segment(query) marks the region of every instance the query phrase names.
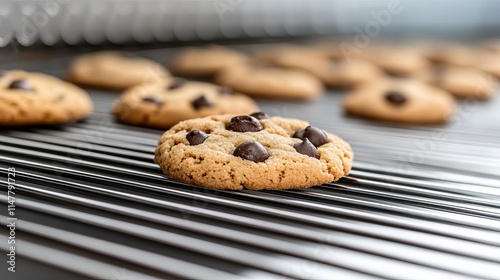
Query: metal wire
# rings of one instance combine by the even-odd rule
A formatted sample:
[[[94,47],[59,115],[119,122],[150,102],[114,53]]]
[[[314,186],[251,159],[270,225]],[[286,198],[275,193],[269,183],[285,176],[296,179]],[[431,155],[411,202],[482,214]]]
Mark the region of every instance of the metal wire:
[[[464,106],[457,111],[455,121],[448,125],[432,127],[405,126],[361,120],[344,116],[340,107],[342,92],[328,92],[320,101],[308,104],[259,100],[260,107],[269,114],[300,118],[339,135],[352,144],[356,156],[352,174],[337,182],[302,190],[253,192],[249,191],[234,192],[214,191],[177,182],[165,176],[152,161],[154,149],[162,131],[128,126],[115,122],[108,112],[117,94],[91,91],[94,100],[98,100],[94,114],[86,121],[65,126],[0,130],[0,172],[5,179],[8,167],[15,167],[20,240],[25,247],[21,254],[42,263],[92,277],[110,278],[122,267],[132,268],[126,273],[140,277],[221,278],[266,278],[362,279],[375,278],[408,279],[500,279],[500,146],[498,142],[500,127],[490,116],[497,114],[500,103],[497,97],[488,103],[477,103],[469,114]],[[142,54],[163,59],[167,50],[153,50]],[[0,200],[5,206],[7,182],[2,178]],[[101,264],[101,268],[88,275],[82,267],[92,267]],[[59,259],[78,261],[83,266],[72,265]],[[47,61],[32,62],[33,71]],[[59,58],[57,65],[63,67],[68,58]],[[44,258],[43,251],[49,252],[53,258]],[[89,252],[97,257],[93,259],[86,257]]]

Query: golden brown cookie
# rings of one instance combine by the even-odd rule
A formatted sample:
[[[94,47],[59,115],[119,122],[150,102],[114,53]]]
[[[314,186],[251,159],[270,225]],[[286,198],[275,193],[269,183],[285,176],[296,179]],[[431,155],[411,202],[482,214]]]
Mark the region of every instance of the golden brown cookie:
[[[241,65],[233,68],[222,70],[216,77],[216,82],[221,85],[225,85],[245,94],[255,97],[272,99],[295,100],[312,100],[318,98],[323,92],[323,87],[321,82],[315,77],[305,72],[291,69],[285,69],[273,67],[248,65]]]
[[[351,87],[374,80],[382,76],[380,69],[367,61],[356,58],[352,58],[346,59],[342,56],[333,56],[329,57],[323,53],[317,51],[313,49],[295,47],[285,47],[281,49],[270,50],[259,54],[258,58],[274,66],[299,70],[307,72],[316,77],[329,87],[335,87],[346,88]]]
[[[139,57],[131,53],[114,51],[103,51],[82,55],[76,58],[69,67],[67,74],[67,80],[79,84],[92,87],[103,88],[118,90],[123,90],[136,85],[146,82],[162,79],[169,76],[168,71],[158,63],[148,59]]]
[[[498,87],[498,82],[493,77],[493,76],[476,69],[468,67],[462,67],[438,65],[433,67],[416,77],[424,81],[451,93],[457,98],[461,98],[482,100],[490,98]]]
[[[246,114],[257,111],[258,107],[253,100],[244,95],[236,93],[231,89],[226,87],[220,87],[210,83],[194,82],[189,82],[182,79],[177,78],[173,79],[165,79],[160,81],[144,84],[131,88],[124,93],[115,105],[113,112],[118,119],[122,122],[135,125],[162,128],[168,128],[181,121],[189,119],[203,117],[216,114],[224,114],[231,113]]]
[[[445,122],[451,117],[455,104],[454,98],[447,92],[424,83],[414,80],[389,80],[387,79],[363,85],[345,96],[343,103],[344,108],[347,113],[363,117],[380,120],[405,123],[424,124],[437,124]]]
[[[207,46],[187,48],[183,50],[174,57],[170,64],[169,68],[174,74],[182,76],[210,76],[214,75],[225,68],[244,63],[247,61],[247,56],[235,50],[215,45],[207,45]]]
[[[426,58],[418,50],[411,48],[399,46],[389,47],[391,46],[383,47],[379,46],[369,50],[363,51],[363,54],[368,60],[387,72],[392,75],[399,76],[410,76],[419,73],[429,67],[429,64]]]
[[[220,115],[185,121],[178,124],[162,135],[155,153],[155,161],[166,175],[183,182],[221,190],[240,190],[244,189],[257,190],[277,190],[309,187],[338,180],[350,172],[353,158],[353,153],[349,145],[338,137],[315,127],[310,127],[308,123],[300,120],[275,117],[269,118],[264,114],[260,113],[253,116]]]
[[[92,111],[92,102],[85,91],[72,84],[63,81],[55,77],[40,73],[31,73],[19,70],[14,70],[10,71],[0,70],[0,125],[24,125],[47,124],[57,124],[79,120],[87,116]]]

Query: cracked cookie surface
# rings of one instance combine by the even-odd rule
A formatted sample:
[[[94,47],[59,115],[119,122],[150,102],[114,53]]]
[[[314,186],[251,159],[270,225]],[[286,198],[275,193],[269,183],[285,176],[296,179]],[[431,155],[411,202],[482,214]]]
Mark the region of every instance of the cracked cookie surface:
[[[74,85],[63,81],[55,77],[40,73],[34,73],[17,70],[6,71],[0,69],[0,125],[25,125],[48,124],[56,124],[74,121],[84,118],[92,111],[92,101],[85,91]]]
[[[309,187],[338,180],[350,172],[353,158],[353,153],[349,145],[339,137],[310,126],[306,121],[276,117],[258,119],[247,115],[219,115],[180,122],[162,135],[155,153],[155,161],[166,175],[183,182],[221,190],[240,190],[244,189],[257,190],[277,190]]]

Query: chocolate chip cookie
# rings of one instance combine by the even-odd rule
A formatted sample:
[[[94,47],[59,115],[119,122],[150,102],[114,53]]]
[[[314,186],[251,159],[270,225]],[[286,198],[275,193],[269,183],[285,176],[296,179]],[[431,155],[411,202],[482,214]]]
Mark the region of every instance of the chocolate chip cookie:
[[[92,111],[92,102],[86,92],[76,86],[49,75],[38,73],[31,73],[19,70],[6,71],[0,69],[0,125],[25,125],[48,124],[56,124],[74,121],[84,118]]]
[[[261,98],[291,100],[312,100],[318,98],[323,92],[323,87],[321,82],[315,77],[305,72],[291,69],[286,69],[257,65],[242,65],[223,70],[217,75],[216,80],[218,84],[231,87],[238,91],[251,96]]]
[[[353,153],[349,145],[337,136],[311,126],[306,122],[300,120],[277,117],[268,118],[264,113],[256,113],[261,119],[248,115],[220,115],[183,121],[164,133],[160,140],[155,153],[155,161],[166,175],[183,182],[221,190],[278,190],[309,187],[338,180],[350,172],[353,158]]]
[[[498,87],[498,83],[493,76],[473,68],[467,67],[446,66],[442,65],[437,65],[417,76],[420,79],[435,86],[452,93],[455,97],[460,98],[482,100],[490,98]]]
[[[220,87],[210,83],[192,82],[178,78],[168,79],[140,85],[132,88],[126,91],[115,105],[113,112],[118,119],[122,122],[135,125],[162,128],[168,128],[181,121],[193,118],[197,118],[217,114],[236,113],[241,114],[250,113],[258,110],[258,107],[252,99],[244,95],[234,92],[231,88],[225,87]]]
[[[209,45],[205,46],[185,49],[176,55],[170,63],[170,67],[169,67],[174,74],[182,76],[212,76],[227,67],[244,63],[247,61],[246,55],[235,50],[215,45]]]
[[[67,80],[79,84],[86,86],[118,90],[123,90],[136,85],[146,82],[161,79],[169,76],[168,71],[158,63],[148,59],[139,57],[132,53],[113,51],[102,51],[83,55],[76,58],[71,64],[67,72]]]
[[[343,106],[347,113],[363,117],[381,120],[405,123],[424,124],[437,124],[445,122],[451,117],[455,105],[454,98],[447,92],[416,80],[395,79],[387,80],[378,81],[364,85],[349,93],[344,99]]]

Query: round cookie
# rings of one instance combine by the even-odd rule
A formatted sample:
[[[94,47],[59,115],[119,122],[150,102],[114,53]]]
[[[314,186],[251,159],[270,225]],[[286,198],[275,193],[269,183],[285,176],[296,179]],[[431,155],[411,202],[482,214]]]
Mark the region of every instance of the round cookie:
[[[255,97],[272,99],[295,100],[312,100],[318,98],[323,92],[323,87],[321,82],[315,77],[305,72],[296,70],[262,66],[240,65],[239,66],[221,71],[216,77],[216,82],[221,85],[225,85],[245,94]]]
[[[290,47],[281,49],[271,50],[265,55],[261,52],[259,59],[264,58],[266,62],[272,65],[280,67],[295,69],[307,72],[316,77],[329,87],[335,87],[346,88],[351,87],[377,79],[383,74],[377,67],[367,61],[356,58],[345,59],[341,56],[336,56],[328,57],[322,53],[311,49],[303,48],[296,48]]]
[[[211,115],[232,113],[244,114],[256,111],[258,107],[253,100],[244,95],[235,93],[229,88],[217,86],[209,83],[195,82],[189,82],[185,80],[176,78],[178,79],[165,79],[160,81],[144,84],[131,88],[125,92],[114,106],[113,112],[118,119],[122,122],[135,125],[162,128],[168,128],[181,121],[189,119],[203,117]]]
[[[490,98],[497,88],[499,83],[490,75],[477,69],[466,67],[459,67],[438,65],[415,77],[449,92],[458,98],[484,100]]]
[[[87,86],[117,90],[123,90],[136,85],[146,82],[161,79],[169,76],[168,71],[158,63],[145,58],[138,57],[131,53],[114,51],[102,51],[83,55],[76,58],[71,64],[67,72],[67,80],[79,84]]]
[[[38,73],[31,73],[19,70],[14,70],[10,71],[0,70],[0,125],[25,125],[48,124],[56,124],[74,121],[84,118],[91,112],[93,106],[91,100],[85,91],[72,84],[68,83],[49,75]]]
[[[346,95],[343,101],[343,105],[346,112],[358,116],[380,120],[405,123],[422,124],[437,124],[445,122],[450,118],[454,109],[455,102],[453,97],[447,92],[424,83],[414,80],[382,80],[367,84],[360,87]]]
[[[338,180],[350,172],[353,158],[353,153],[349,145],[337,136],[309,126],[308,122],[277,117],[258,119],[250,116],[220,115],[180,122],[162,135],[155,153],[155,161],[166,175],[183,182],[221,190],[278,190],[309,187]]]
[[[182,76],[213,76],[224,68],[243,63],[247,61],[246,55],[234,50],[220,46],[214,45],[207,45],[205,46],[185,49],[176,55],[171,62],[169,68],[174,74]]]
[[[372,49],[364,51],[362,55],[367,59],[391,75],[400,76],[410,76],[425,70],[425,69],[429,67],[429,64],[425,57],[417,50],[399,46],[393,47],[376,47]]]

